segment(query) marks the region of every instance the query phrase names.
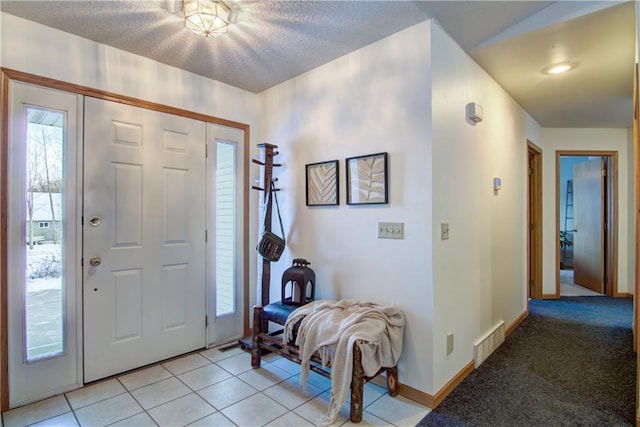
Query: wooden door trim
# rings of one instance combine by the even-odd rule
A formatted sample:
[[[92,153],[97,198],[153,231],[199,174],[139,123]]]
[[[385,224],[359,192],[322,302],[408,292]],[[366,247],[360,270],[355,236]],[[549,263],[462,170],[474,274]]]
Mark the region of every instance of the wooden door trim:
[[[635,224],[635,236],[634,277],[634,302],[633,339],[634,351],[637,351],[638,339],[640,320],[640,312],[638,308],[638,297],[640,294],[640,253],[640,123],[639,116],[640,112],[639,89],[639,75],[638,62],[634,67],[633,113],[633,130],[634,152],[634,162],[635,212],[634,218]],[[636,396],[636,407],[638,407],[640,396]]]
[[[618,187],[618,171],[617,152],[612,158],[612,162],[607,162],[607,170],[608,178],[614,178],[607,180],[607,205],[606,205],[608,220],[608,228],[605,238],[609,247],[615,250],[609,250],[606,255],[610,267],[607,272],[608,276],[608,281],[611,285],[607,286],[607,294],[614,297],[629,297],[627,292],[623,293],[619,292],[617,284],[618,282],[618,271],[617,267],[618,261],[618,252],[617,248],[618,242],[618,195],[617,191]]]
[[[614,297],[627,297],[627,293],[618,293],[618,267],[617,263],[618,257],[618,186],[618,151],[594,150],[556,150],[556,236],[559,236],[560,228],[560,156],[604,156],[609,157],[612,161],[609,167],[613,173],[613,177],[608,177],[608,185],[614,188],[610,191],[605,202],[607,211],[612,216],[608,221],[613,223],[613,226],[609,226],[604,237],[605,241],[610,243],[610,249],[605,256],[607,257],[607,261],[612,263],[607,270],[608,282],[605,286],[605,291],[606,295]],[[556,253],[556,298],[560,298],[560,248],[559,239],[555,237]]]
[[[194,119],[208,123],[213,123],[244,130],[244,145],[243,156],[248,161],[250,153],[250,126],[247,124],[165,105],[111,92],[96,89],[2,67],[0,71],[0,77],[1,81],[0,92],[2,111],[0,118],[1,131],[0,136],[0,412],[9,409],[8,355],[8,319],[7,306],[8,302],[7,249],[7,219],[8,143],[8,128],[9,82],[12,80],[91,97]],[[250,291],[249,268],[249,246],[245,244],[243,249],[244,277],[242,287],[244,295],[244,317],[243,322],[244,336],[250,335],[249,317],[250,313],[249,306]],[[243,195],[244,222],[243,233],[246,241],[249,235],[249,168],[245,166],[243,177],[245,184]]]
[[[0,411],[6,411],[9,407],[8,354],[8,273],[7,269],[8,263],[8,225],[7,221],[8,199],[8,145],[9,99],[8,93],[9,77],[1,72],[1,81],[0,92],[2,107],[0,117],[0,239]]]
[[[640,366],[640,354],[637,353],[640,318],[639,320],[638,298],[640,290],[640,189],[640,139],[639,100],[639,74],[638,63],[635,63],[634,70],[633,105],[633,134],[634,156],[634,172],[635,202],[634,206],[635,236],[634,277],[633,310],[633,349],[637,352],[636,367]],[[640,384],[640,371],[638,371],[636,379],[636,400],[635,404],[636,412],[636,425],[640,427],[640,412],[638,409],[640,405],[640,396],[638,396],[638,384]]]
[[[532,223],[534,227],[533,233],[527,232],[527,280],[533,282],[531,287],[529,281],[526,285],[528,289],[531,289],[531,298],[538,299],[542,298],[542,231],[543,227],[542,212],[542,149],[527,139],[527,161],[529,166],[528,154],[533,154],[531,172],[528,176],[527,221],[527,229]]]

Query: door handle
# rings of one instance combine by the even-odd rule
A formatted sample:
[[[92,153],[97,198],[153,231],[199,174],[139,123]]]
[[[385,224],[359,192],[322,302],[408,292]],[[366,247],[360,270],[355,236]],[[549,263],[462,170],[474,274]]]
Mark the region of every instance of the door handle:
[[[101,258],[96,256],[94,257],[92,257],[89,262],[91,266],[97,267],[98,266],[101,264]]]
[[[94,216],[90,218],[89,222],[91,226],[95,227],[99,226],[101,222],[101,218],[97,216]]]

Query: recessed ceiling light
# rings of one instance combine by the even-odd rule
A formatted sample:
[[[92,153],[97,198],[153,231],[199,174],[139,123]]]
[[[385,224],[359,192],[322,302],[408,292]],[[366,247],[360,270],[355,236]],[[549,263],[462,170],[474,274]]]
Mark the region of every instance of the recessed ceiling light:
[[[561,62],[563,63],[559,63],[548,66],[544,71],[547,74],[560,74],[566,72],[570,70],[574,67],[572,63],[566,62]]]

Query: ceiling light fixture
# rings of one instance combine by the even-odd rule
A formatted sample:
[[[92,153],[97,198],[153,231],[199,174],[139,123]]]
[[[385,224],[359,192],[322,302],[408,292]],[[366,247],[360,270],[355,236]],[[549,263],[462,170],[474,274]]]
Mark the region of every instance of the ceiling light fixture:
[[[185,23],[187,28],[195,33],[206,37],[213,36],[217,36],[227,32],[229,21],[230,10],[222,1],[216,0],[184,0],[184,5]]]
[[[569,71],[574,67],[572,63],[568,62],[561,62],[563,63],[559,63],[548,66],[544,71],[547,74],[560,74]]]

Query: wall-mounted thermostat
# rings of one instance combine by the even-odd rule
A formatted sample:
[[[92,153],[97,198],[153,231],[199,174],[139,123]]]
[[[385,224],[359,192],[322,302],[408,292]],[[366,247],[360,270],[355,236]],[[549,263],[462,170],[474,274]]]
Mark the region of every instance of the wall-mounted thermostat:
[[[467,104],[466,108],[467,118],[475,124],[483,120],[483,111],[482,106],[479,105],[475,103],[472,102]]]
[[[494,177],[494,192],[496,192],[500,190],[501,188],[501,178],[497,177]]]

